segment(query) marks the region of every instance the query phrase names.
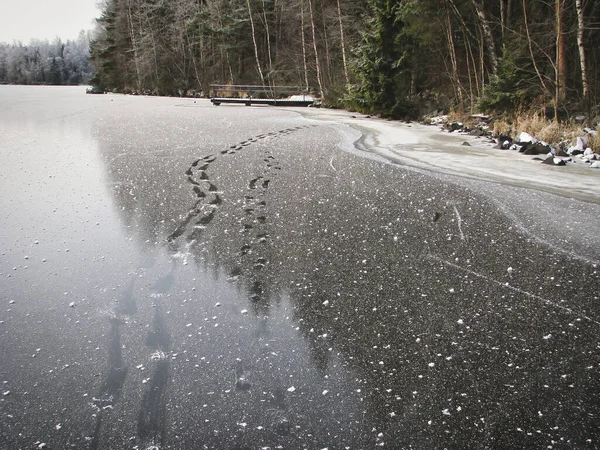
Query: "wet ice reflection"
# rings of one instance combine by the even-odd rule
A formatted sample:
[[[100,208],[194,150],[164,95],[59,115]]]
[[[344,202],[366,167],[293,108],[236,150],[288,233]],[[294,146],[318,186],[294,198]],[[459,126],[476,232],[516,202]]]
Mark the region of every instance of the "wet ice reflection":
[[[92,165],[86,192],[94,199],[90,215],[68,191],[54,190],[69,214],[45,222],[40,214],[31,223],[61,256],[19,278],[7,269],[18,253],[9,248],[1,269],[12,277],[4,284],[14,301],[0,317],[7,331],[1,342],[4,366],[11,368],[5,404],[12,419],[1,423],[2,436],[21,446],[18,432],[66,442],[53,427],[68,418],[87,446],[193,448],[199,441],[213,448],[269,446],[331,448],[385,445],[392,447],[546,446],[562,440],[585,444],[594,437],[597,393],[593,382],[598,370],[594,297],[599,282],[596,268],[557,254],[510,230],[511,223],[486,200],[469,191],[426,176],[357,157],[337,149],[339,137],[333,128],[285,116],[273,118],[268,109],[225,109],[181,108],[171,99],[131,99],[115,96],[108,113],[91,128],[98,152],[76,166]],[[44,240],[17,227],[27,216],[17,211],[4,215],[16,239]],[[39,417],[56,415],[59,419],[24,430],[16,420],[33,407]],[[205,128],[170,126],[195,119],[190,114],[211,116]],[[34,245],[17,244],[29,265],[36,256]],[[27,391],[37,399],[32,407],[13,400]],[[70,415],[53,411],[56,398],[77,413]],[[61,245],[58,236],[80,234],[84,240]],[[58,171],[61,159],[50,159],[45,167]],[[155,108],[150,116],[144,112],[150,102]],[[543,272],[549,267],[560,267],[549,276]],[[241,126],[224,130],[233,119]],[[572,272],[585,281],[572,283]],[[9,362],[26,354],[25,362]]]

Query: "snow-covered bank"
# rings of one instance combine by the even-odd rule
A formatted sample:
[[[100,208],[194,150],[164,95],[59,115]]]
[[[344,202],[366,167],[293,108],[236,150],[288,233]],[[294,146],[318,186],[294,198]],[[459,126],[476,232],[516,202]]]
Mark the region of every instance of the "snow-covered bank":
[[[365,148],[399,164],[486,181],[501,183],[549,192],[563,197],[574,198],[600,204],[600,170],[590,170],[589,166],[584,164],[570,164],[566,167],[558,167],[542,164],[531,156],[524,155],[517,152],[499,151],[493,148],[496,144],[488,138],[441,132],[439,127],[422,125],[417,123],[410,124],[362,116],[344,111],[320,109],[307,111],[307,117],[329,121],[350,126],[363,133],[361,141]]]
[[[559,251],[594,264],[600,264],[600,170],[591,169],[586,165],[571,164],[565,167],[549,166],[520,153],[496,150],[490,139],[443,132],[437,127],[389,121],[361,116],[343,111],[319,109],[303,111],[307,118],[325,121],[341,128],[341,132],[355,140],[354,146],[370,157],[383,159],[406,167],[410,170],[432,172],[443,181],[459,184],[491,199],[504,214],[513,221],[516,230],[521,230],[532,239]]]

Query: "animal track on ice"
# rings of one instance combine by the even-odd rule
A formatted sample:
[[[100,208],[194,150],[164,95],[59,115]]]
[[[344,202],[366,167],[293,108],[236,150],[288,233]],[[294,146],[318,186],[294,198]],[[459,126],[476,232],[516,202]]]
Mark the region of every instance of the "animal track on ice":
[[[192,162],[185,172],[188,181],[197,200],[167,238],[167,242],[171,243],[179,238],[191,229],[187,237],[188,243],[198,238],[202,230],[211,223],[223,203],[219,187],[210,179],[209,170],[212,164],[220,158],[216,154],[212,153]],[[251,137],[218,152],[221,156],[232,155],[239,151],[247,149],[260,140],[278,138],[317,125],[304,125],[284,129],[274,132],[264,133]],[[250,181],[248,186],[250,190],[267,189],[272,180],[265,175],[260,175]],[[271,169],[280,170],[280,166],[276,165],[276,159],[267,150],[263,156],[267,171]],[[256,209],[254,205],[245,208],[244,212],[249,215],[253,214]],[[266,206],[265,200],[258,199],[255,206]],[[267,221],[263,214],[257,221],[263,224]],[[249,226],[244,228],[252,230],[253,226]]]
[[[240,249],[240,266],[244,266],[244,260],[251,256],[250,266],[255,275],[266,267],[269,263],[269,259],[260,254],[264,247],[256,245],[267,243],[269,235],[264,231],[264,226],[268,223],[267,204],[266,194],[269,188],[271,181],[270,172],[274,169],[273,165],[278,162],[269,150],[263,150],[264,155],[263,162],[265,163],[260,170],[260,174],[249,181],[247,187],[249,194],[245,196],[245,200],[242,209],[244,213],[240,222],[242,233],[249,234],[244,244]],[[254,301],[260,300],[262,290],[258,295],[255,291],[249,298]],[[250,234],[251,230],[254,234]]]

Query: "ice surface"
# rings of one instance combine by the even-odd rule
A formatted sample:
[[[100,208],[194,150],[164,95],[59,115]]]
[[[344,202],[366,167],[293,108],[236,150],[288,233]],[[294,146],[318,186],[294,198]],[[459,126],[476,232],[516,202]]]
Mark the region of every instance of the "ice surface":
[[[568,166],[559,171],[535,161],[530,157],[511,151],[501,151],[493,149],[494,144],[485,139],[462,135],[457,136],[440,132],[437,127],[426,126],[414,123],[409,126],[403,123],[374,119],[352,118],[350,114],[342,111],[322,110],[312,110],[309,115],[325,119],[329,118],[356,128],[365,134],[361,140],[369,150],[399,163],[418,168],[471,177],[481,180],[506,183],[511,185],[528,187],[595,202],[600,198],[600,179],[595,171],[589,171],[589,166]],[[465,147],[461,145],[466,138],[472,147]]]
[[[594,402],[584,395],[593,391],[594,369],[577,374],[581,367],[596,367],[594,323],[579,320],[578,312],[593,313],[594,298],[583,295],[595,276],[592,268],[579,266],[524,238],[479,191],[451,184],[445,176],[397,167],[343,152],[335,145],[346,136],[344,122],[322,120],[313,135],[299,131],[298,137],[256,141],[231,156],[218,153],[258,132],[256,127],[284,128],[277,123],[299,113],[277,110],[275,120],[266,120],[267,108],[210,110],[210,122],[179,141],[168,130],[185,118],[184,107],[169,105],[164,126],[145,116],[158,131],[143,139],[135,129],[124,127],[118,140],[114,134],[127,109],[111,108],[103,119],[112,125],[93,125],[103,151],[100,163],[89,162],[105,169],[101,185],[94,186],[95,177],[84,176],[78,193],[89,205],[111,203],[98,216],[81,206],[82,215],[65,219],[61,205],[52,205],[37,228],[21,230],[3,226],[10,239],[2,251],[21,245],[14,258],[3,255],[1,266],[23,281],[22,255],[30,255],[29,281],[3,291],[17,302],[10,312],[2,309],[3,365],[12,395],[2,400],[3,410],[25,420],[17,430],[7,418],[5,428],[25,433],[17,449],[43,437],[51,448],[64,448],[68,438],[78,447],[87,448],[97,432],[97,449],[110,442],[117,448],[145,447],[162,437],[165,447],[193,448],[198,441],[214,449],[232,443],[259,447],[272,438],[295,448],[373,447],[373,443],[395,447],[476,446],[482,440],[480,417],[504,417],[493,436],[513,440],[514,425],[533,420],[555,437],[562,433],[570,439],[581,423],[554,433],[548,426],[557,420],[566,425],[596,412]],[[219,155],[204,172],[225,194],[213,224],[173,242],[162,240],[197,201],[184,174],[192,162],[206,154]],[[458,136],[420,134],[420,126],[345,117],[364,129],[375,145],[391,144],[387,151],[418,154],[426,164],[446,149],[444,141]],[[269,186],[248,191],[248,182],[268,170],[262,160],[267,153],[278,157],[283,168]],[[523,398],[530,398],[529,385],[523,383],[524,370],[541,374],[549,394],[535,393],[536,404],[522,409]],[[242,209],[246,193],[266,201],[262,223]],[[183,103],[184,99],[105,97],[144,105]],[[468,149],[490,166],[497,158],[474,146]],[[42,165],[53,172],[61,152],[55,149]],[[558,394],[565,401],[559,412],[546,411]],[[78,413],[95,397],[94,415]],[[60,433],[55,431],[57,403],[62,405]],[[253,265],[259,256],[270,260],[260,271]],[[252,385],[247,391],[235,389],[239,379]],[[77,309],[65,311],[66,299],[76,300]],[[558,373],[570,375],[560,386],[554,378]],[[452,156],[466,166],[461,148]],[[20,401],[24,388],[32,391],[28,401]],[[553,216],[559,226],[574,224]],[[243,224],[254,224],[250,232],[240,231]],[[271,232],[261,243],[257,232]],[[239,253],[250,242],[252,252]],[[52,241],[60,225],[62,237]],[[70,177],[78,171],[66,165]],[[194,120],[204,111],[193,109]],[[237,283],[225,282],[233,273]],[[586,352],[584,363],[575,357]],[[217,124],[222,134],[210,132]],[[42,266],[41,255],[51,262]]]

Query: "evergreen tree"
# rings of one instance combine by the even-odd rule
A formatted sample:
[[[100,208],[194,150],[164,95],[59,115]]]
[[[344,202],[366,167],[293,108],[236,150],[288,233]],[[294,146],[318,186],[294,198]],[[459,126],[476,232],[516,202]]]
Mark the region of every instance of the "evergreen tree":
[[[192,91],[209,92],[209,84],[281,84],[302,86],[323,96],[329,104],[340,105],[342,96],[346,105],[363,112],[391,117],[407,117],[417,114],[414,104],[432,109],[453,107],[474,109],[476,104],[498,110],[552,101],[558,83],[567,105],[582,96],[592,105],[600,90],[599,68],[600,62],[600,1],[559,0],[562,27],[556,28],[556,3],[542,0],[370,0],[359,2],[344,0],[106,0],[90,50],[95,72],[94,83],[123,93],[131,90],[174,95]],[[36,57],[30,56],[29,64],[3,63],[0,51],[0,70],[12,79],[25,80],[36,77]],[[67,45],[60,55],[69,74],[72,67]],[[561,53],[556,51],[560,29],[578,31],[561,33]],[[63,71],[63,81],[77,81]]]
[[[353,63],[353,67],[356,78],[356,83],[351,89],[348,104],[360,111],[367,113],[380,113],[385,116],[398,117],[410,115],[412,110],[407,98],[406,84],[404,79],[407,73],[407,61],[409,57],[409,47],[401,45],[404,37],[402,32],[404,26],[400,12],[402,3],[394,0],[369,0],[369,17],[366,22],[366,28],[362,34],[362,41],[355,49]]]

